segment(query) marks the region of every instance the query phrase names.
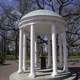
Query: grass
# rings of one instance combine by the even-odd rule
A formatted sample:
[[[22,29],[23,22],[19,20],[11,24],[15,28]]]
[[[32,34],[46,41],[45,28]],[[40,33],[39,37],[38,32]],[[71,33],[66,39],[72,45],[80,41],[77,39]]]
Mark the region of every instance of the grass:
[[[68,61],[71,62],[80,62],[80,56],[69,56]],[[6,55],[6,60],[15,60],[15,56],[13,55]],[[26,64],[30,64],[30,60],[28,56],[26,59],[27,59],[26,62]],[[18,64],[18,59],[16,61]]]
[[[13,55],[6,55],[6,60],[15,60],[15,56]]]
[[[80,56],[70,56],[68,60],[70,62],[80,62]]]

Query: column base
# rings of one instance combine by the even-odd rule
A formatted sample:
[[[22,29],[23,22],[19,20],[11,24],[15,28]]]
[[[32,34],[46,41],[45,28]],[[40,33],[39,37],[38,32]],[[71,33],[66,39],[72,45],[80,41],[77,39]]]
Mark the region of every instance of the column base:
[[[54,77],[58,75],[56,71],[55,74],[53,71],[51,75],[53,77]]]
[[[35,78],[36,77],[34,73],[30,73],[28,77],[31,78]]]
[[[39,66],[35,65],[35,69],[36,68]]]
[[[22,67],[24,73],[25,71],[26,73],[26,67]]]
[[[23,69],[23,72],[26,72],[26,69]]]
[[[63,69],[63,72],[68,72],[68,69]]]
[[[49,65],[48,64],[47,68],[51,68],[53,66]]]
[[[18,73],[22,73],[24,71],[20,69],[16,72]]]

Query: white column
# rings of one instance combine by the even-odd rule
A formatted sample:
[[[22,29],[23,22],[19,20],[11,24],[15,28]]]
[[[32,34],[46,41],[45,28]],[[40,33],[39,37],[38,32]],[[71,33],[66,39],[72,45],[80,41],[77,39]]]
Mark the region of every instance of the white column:
[[[63,42],[62,40],[63,44],[63,58],[64,56],[63,60],[64,62],[63,71],[68,71],[68,65],[67,60],[68,54],[66,41],[66,33],[64,31],[62,34],[62,38]]]
[[[32,23],[30,31],[30,42],[31,40],[30,45],[30,72],[29,77],[34,78],[35,76],[35,46],[34,48],[35,44],[35,40],[34,37],[35,39],[34,31],[34,27]]]
[[[51,58],[52,60],[51,54],[51,50],[50,39],[50,35],[48,35],[48,68],[51,68]]]
[[[26,35],[27,34],[23,33],[23,70],[25,73],[26,69]]]
[[[35,67],[37,67],[37,41],[35,41]]]
[[[23,43],[23,33],[21,28],[19,31],[19,64],[18,73],[21,73],[22,71],[22,65],[23,61],[22,63],[23,53],[23,45],[22,47]]]
[[[58,39],[59,51],[59,61],[60,67],[62,67],[63,61],[63,57],[62,52],[63,54],[62,49],[62,45],[61,34],[58,35]]]
[[[52,76],[55,77],[53,76],[57,75],[57,63],[56,54],[57,56],[56,49],[56,29],[54,25],[52,27],[52,60],[53,64],[51,65],[53,65],[53,69]]]

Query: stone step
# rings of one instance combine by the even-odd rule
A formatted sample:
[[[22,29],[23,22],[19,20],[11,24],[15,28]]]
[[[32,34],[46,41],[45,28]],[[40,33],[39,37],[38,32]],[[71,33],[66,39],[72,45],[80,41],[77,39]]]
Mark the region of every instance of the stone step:
[[[74,74],[70,77],[63,80],[75,80],[73,79],[77,76]]]
[[[52,75],[51,77],[51,72],[36,72],[36,77],[34,78],[29,77],[29,71],[27,71],[27,72],[19,74],[16,72],[11,75],[10,76],[9,80],[73,80],[75,77],[75,75],[71,75],[69,72],[65,73],[65,72],[61,74],[57,75],[53,77]]]

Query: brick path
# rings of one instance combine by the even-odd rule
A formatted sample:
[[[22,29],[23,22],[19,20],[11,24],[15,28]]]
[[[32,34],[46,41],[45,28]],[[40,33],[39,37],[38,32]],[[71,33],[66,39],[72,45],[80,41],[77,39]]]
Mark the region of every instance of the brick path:
[[[17,70],[17,63],[14,61],[6,61],[6,64],[4,65],[0,65],[0,80],[9,80],[9,75],[15,71]]]

